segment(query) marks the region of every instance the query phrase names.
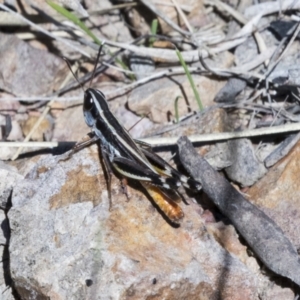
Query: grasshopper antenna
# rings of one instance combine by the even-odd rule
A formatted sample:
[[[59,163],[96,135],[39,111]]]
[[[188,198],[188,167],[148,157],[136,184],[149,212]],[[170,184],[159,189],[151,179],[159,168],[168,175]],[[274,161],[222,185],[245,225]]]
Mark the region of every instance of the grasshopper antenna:
[[[73,71],[71,65],[69,61],[66,57],[62,57],[67,64],[69,68],[69,69],[76,80],[82,89],[84,93],[85,92],[84,89],[83,85],[81,83],[78,79],[78,78]]]
[[[101,52],[105,44],[105,40],[103,43],[101,43],[97,56],[96,62],[94,68],[91,78],[90,82],[89,87],[90,88],[92,82],[95,76],[96,71],[97,67],[100,57]]]
[[[137,121],[128,129],[126,130],[129,132],[140,122],[144,119],[144,118],[149,116],[150,112],[148,114],[144,115]]]
[[[105,43],[106,42],[103,42],[100,47],[98,52],[96,61],[95,66],[93,70],[93,71],[90,82],[89,87],[91,86],[91,83],[95,76],[96,68],[99,61],[101,52]],[[78,78],[73,71],[71,65],[69,61],[66,57],[62,57],[67,64],[73,76],[76,80],[77,82],[80,86],[83,91],[84,92],[85,92],[84,87],[81,82],[80,82]]]

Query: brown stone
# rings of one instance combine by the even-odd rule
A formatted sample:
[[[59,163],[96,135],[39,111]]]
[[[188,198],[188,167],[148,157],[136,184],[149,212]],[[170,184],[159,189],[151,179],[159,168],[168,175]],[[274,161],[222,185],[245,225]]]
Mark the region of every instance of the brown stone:
[[[283,230],[287,236],[298,249],[300,246],[299,222],[300,218],[300,201],[299,197],[300,193],[299,177],[300,163],[300,145],[299,141],[289,154],[270,169],[264,177],[248,190],[249,200],[255,204],[273,219]]]

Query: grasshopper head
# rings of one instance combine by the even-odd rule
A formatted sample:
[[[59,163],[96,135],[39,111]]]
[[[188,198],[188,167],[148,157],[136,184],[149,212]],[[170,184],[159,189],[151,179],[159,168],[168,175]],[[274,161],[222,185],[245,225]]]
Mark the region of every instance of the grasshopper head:
[[[106,100],[104,95],[101,91],[94,89],[90,88],[85,91],[84,95],[83,110],[84,115],[86,124],[90,127],[93,127],[100,115],[102,111],[108,108]]]

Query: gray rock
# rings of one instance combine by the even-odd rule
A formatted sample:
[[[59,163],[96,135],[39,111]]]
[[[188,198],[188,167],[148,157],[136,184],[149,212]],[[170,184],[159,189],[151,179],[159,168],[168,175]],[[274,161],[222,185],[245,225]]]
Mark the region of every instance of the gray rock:
[[[245,299],[258,299],[258,285],[256,276],[234,255],[223,249],[205,229],[205,225],[193,205],[181,205],[186,216],[180,227],[176,228],[167,223],[147,199],[142,191],[132,190],[129,203],[121,191],[118,180],[113,178],[112,187],[113,205],[110,212],[106,185],[100,165],[96,146],[77,153],[67,161],[60,161],[50,156],[40,158],[24,179],[16,185],[12,198],[13,206],[9,212],[11,229],[10,254],[10,265],[12,278],[17,291],[23,299],[47,299],[119,299],[140,299],[155,298],[176,299],[180,298],[215,299],[222,295],[224,299],[239,299],[242,292]]]
[[[212,145],[210,150],[205,156],[205,158],[209,163],[215,170],[220,170],[230,166],[232,163],[234,159],[231,154],[229,146],[227,142],[220,142],[213,145]]]
[[[59,85],[57,78],[67,70],[67,66],[61,58],[43,50],[32,47],[27,43],[13,35],[1,33],[0,36],[0,56],[6,59],[1,59],[0,64],[0,69],[5,71],[0,78],[0,88],[15,95],[32,97],[34,95],[44,95],[50,92],[48,90],[56,89]]]
[[[231,153],[232,164],[225,169],[226,173],[230,179],[244,186],[251,186],[267,172],[267,170],[262,162],[258,161],[254,151],[252,143],[247,139],[235,139],[237,140],[228,141],[229,148]]]
[[[230,78],[223,88],[220,89],[220,90],[215,97],[214,101],[218,103],[229,103],[234,102],[237,95],[245,88],[247,84],[246,81],[238,78]]]
[[[1,177],[0,184],[0,208],[6,209],[8,199],[12,191],[14,185],[16,185],[17,181],[22,180],[23,176],[19,174],[17,169],[16,168],[4,163],[4,162],[0,161],[0,179]]]

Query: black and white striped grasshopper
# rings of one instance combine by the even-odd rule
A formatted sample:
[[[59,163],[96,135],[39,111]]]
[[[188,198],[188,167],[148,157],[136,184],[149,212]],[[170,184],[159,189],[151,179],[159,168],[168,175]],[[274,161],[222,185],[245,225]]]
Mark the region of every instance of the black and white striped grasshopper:
[[[173,222],[177,222],[184,216],[181,208],[177,203],[181,198],[176,190],[182,185],[194,190],[199,190],[201,187],[200,183],[188,178],[180,173],[155,153],[154,153],[149,145],[134,140],[123,126],[118,121],[109,109],[108,104],[104,95],[101,91],[89,87],[84,94],[83,112],[86,124],[91,128],[91,139],[83,144],[77,144],[73,151],[76,151],[86,145],[99,141],[103,161],[107,172],[109,193],[110,198],[110,188],[112,168],[123,177],[139,181],[144,187],[165,215]]]
[[[72,152],[76,151],[83,147],[98,141],[100,145],[101,154],[106,171],[108,180],[108,188],[110,203],[111,205],[111,193],[110,189],[112,169],[124,178],[136,180],[140,182],[164,214],[173,222],[178,222],[184,215],[182,210],[177,203],[182,199],[177,190],[181,185],[194,190],[201,190],[200,183],[188,178],[180,173],[155,153],[148,144],[133,140],[129,133],[119,122],[109,109],[108,104],[104,95],[101,91],[89,87],[84,93],[83,111],[86,124],[91,128],[90,140],[76,145]]]

